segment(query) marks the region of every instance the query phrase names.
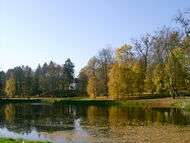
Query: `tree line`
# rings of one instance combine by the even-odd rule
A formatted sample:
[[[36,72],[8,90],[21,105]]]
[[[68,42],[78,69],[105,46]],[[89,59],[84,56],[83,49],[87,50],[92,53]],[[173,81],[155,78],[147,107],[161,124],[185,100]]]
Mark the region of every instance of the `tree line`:
[[[6,73],[2,71],[0,73],[0,95],[6,95],[9,97],[26,97],[39,95],[44,96],[53,96],[51,97],[59,96],[63,95],[63,93],[69,90],[69,86],[74,80],[74,65],[71,61],[70,59],[67,59],[63,65],[56,64],[52,60],[49,64],[45,63],[44,62],[43,66],[38,65],[37,69],[33,71],[29,66],[16,67],[12,69],[9,69]]]
[[[163,26],[163,27],[151,34],[147,33],[143,35],[138,39],[133,39],[131,45],[126,44],[114,50],[109,46],[99,51],[97,55],[90,58],[87,65],[80,71],[78,78],[80,85],[80,91],[87,92],[91,99],[94,99],[98,96],[105,96],[114,99],[136,97],[140,97],[144,94],[165,94],[170,95],[174,98],[182,93],[190,93],[190,16],[190,9],[183,12],[179,11],[174,20],[181,25],[179,28],[175,28]],[[51,61],[49,64],[45,63],[41,66],[39,65],[36,70],[32,70],[29,66],[16,67],[7,71],[6,73],[2,71],[0,73],[0,95],[5,95],[12,97],[37,96],[36,95],[57,97],[62,95],[69,90],[69,86],[74,80],[74,65],[69,58],[63,65],[59,65]]]
[[[98,54],[90,59],[85,67],[81,69],[79,76],[80,83],[83,91],[87,91],[87,92],[91,99],[95,99],[98,96],[106,96],[114,99],[134,97],[139,97],[145,94],[165,94],[170,95],[174,98],[180,94],[190,93],[190,16],[190,9],[183,12],[179,11],[174,20],[182,26],[177,28],[168,27],[164,26],[158,30],[151,34],[146,33],[138,39],[133,39],[131,45],[126,44],[119,48],[114,51],[110,47],[105,48],[98,52]]]

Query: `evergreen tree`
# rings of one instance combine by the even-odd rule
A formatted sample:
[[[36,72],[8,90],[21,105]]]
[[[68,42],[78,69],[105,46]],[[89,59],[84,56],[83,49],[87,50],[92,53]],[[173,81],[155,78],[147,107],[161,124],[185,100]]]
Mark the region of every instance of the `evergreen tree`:
[[[72,60],[68,59],[64,62],[66,63],[63,65],[63,77],[65,85],[66,90],[70,89],[69,88],[69,85],[73,82],[74,78],[74,64],[70,61]]]

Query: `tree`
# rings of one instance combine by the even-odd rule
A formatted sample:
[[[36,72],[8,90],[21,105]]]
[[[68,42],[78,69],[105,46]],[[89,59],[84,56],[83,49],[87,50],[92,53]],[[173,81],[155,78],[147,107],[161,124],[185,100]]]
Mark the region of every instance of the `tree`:
[[[10,78],[11,74],[13,75],[15,82],[16,93],[14,94],[17,96],[21,96],[22,94],[22,89],[23,75],[23,71],[21,67],[15,67],[15,68],[8,70],[7,74],[7,78]]]
[[[115,99],[121,98],[125,97],[126,94],[128,97],[133,94],[133,80],[132,65],[133,65],[135,60],[134,59],[133,54],[131,51],[131,49],[132,47],[128,45],[125,45],[120,48],[116,49],[116,53],[115,51],[116,57],[116,61],[110,71],[109,76],[109,80],[108,84],[109,90],[109,94],[110,98]]]
[[[6,75],[2,70],[0,73],[0,97],[4,95],[5,93],[5,87]]]
[[[108,98],[108,74],[111,67],[114,61],[113,54],[113,50],[112,52],[111,48],[104,48],[106,49],[102,49],[98,54],[97,59],[99,64],[100,74],[100,79],[102,80],[103,84],[103,92],[102,90],[103,94],[105,94]]]
[[[22,67],[23,73],[22,88],[22,96],[31,96],[31,93],[32,89],[31,91],[32,79],[32,70],[29,66],[23,67],[25,66]]]
[[[172,64],[167,64],[169,60],[170,61],[172,60],[170,59],[175,59],[174,53],[173,55],[172,53],[173,51],[180,46],[181,40],[181,38],[178,31],[171,30],[171,28],[163,27],[153,39],[154,55],[154,64],[158,66],[155,66],[154,77],[154,82],[156,86],[157,92],[161,93],[166,92],[169,90],[169,94],[173,97],[178,94],[172,94],[177,92],[173,91],[177,89],[173,88],[173,80],[171,80],[171,74],[175,72],[175,68],[172,68]],[[176,62],[176,60],[172,61],[175,62]],[[167,68],[166,66],[167,65]]]
[[[117,99],[122,97],[124,95],[121,95],[121,90],[123,90],[119,88],[121,88],[120,84],[122,84],[119,82],[123,81],[122,78],[123,78],[121,74],[121,73],[125,73],[125,71],[120,71],[123,70],[119,68],[119,64],[115,63],[117,64],[114,64],[109,73],[109,80],[108,84],[109,90],[109,97],[112,99]]]
[[[183,85],[182,85],[183,87],[184,88],[180,90],[187,91],[188,91],[188,88],[190,92],[190,47],[189,49],[185,47],[184,48],[184,43],[182,43],[182,45],[178,48],[173,51],[173,53],[177,59],[181,68],[180,67],[181,71],[179,72],[181,75],[181,79],[185,80],[184,81]]]
[[[98,85],[97,84],[98,82],[96,77],[94,76],[90,76],[92,77],[89,77],[87,88],[87,92],[90,98],[91,99],[95,99],[96,98],[98,94],[98,90],[97,87]]]
[[[134,55],[131,50],[132,48],[132,46],[128,45],[124,45],[120,48],[116,49],[115,53],[116,61],[120,64],[127,64],[127,62],[129,62],[133,60],[133,57]],[[127,65],[130,66],[132,65]]]
[[[87,92],[91,99],[93,99],[101,93],[102,84],[100,85],[101,80],[100,79],[99,72],[100,74],[99,69],[99,65],[98,60],[95,56],[91,58],[88,62],[88,64],[85,70],[86,70],[86,74],[88,77]]]
[[[56,66],[54,62],[52,61],[51,61],[48,66],[48,74],[47,78],[48,84],[48,94],[52,96],[54,96],[56,88],[57,81],[56,83],[57,79],[56,78]]]
[[[144,89],[149,92],[150,91],[152,95],[154,93],[155,87],[153,79],[153,69],[149,63],[147,66],[146,76],[144,82]]]
[[[63,76],[65,84],[66,89],[68,90],[69,89],[69,85],[73,82],[74,78],[74,64],[70,61],[72,60],[68,59],[64,62],[66,63],[63,65]]]
[[[57,95],[61,95],[62,91],[63,93],[64,88],[64,84],[62,84],[62,79],[61,79],[63,71],[62,73],[62,71],[63,69],[61,65],[56,65],[55,70],[55,79],[54,79],[56,84],[55,87],[55,94]]]
[[[134,92],[139,94],[139,98],[143,93],[144,89],[144,71],[142,65],[140,63],[136,62],[132,68],[132,72],[131,74],[132,80],[131,84],[133,84],[133,87],[132,87]]]
[[[130,69],[124,65],[122,65],[117,63],[116,62],[110,71],[109,75],[109,79],[110,79],[108,83],[109,91],[109,97],[112,99],[118,99],[123,98],[127,96],[129,99],[129,96],[133,95],[133,74],[131,70],[132,69]]]
[[[87,64],[88,70],[88,76],[96,76],[98,67],[99,65],[98,60],[95,56],[91,58],[90,59],[88,62],[88,66]]]
[[[85,67],[83,68],[82,68],[79,74],[78,78],[80,82],[80,89],[82,92],[86,92],[87,91],[88,77],[87,72],[87,68]]]
[[[163,73],[162,68],[160,64],[158,64],[155,66],[154,73],[154,80],[153,81],[156,87],[156,92],[159,93],[163,93],[165,90],[165,81],[164,76],[165,78],[164,71]]]
[[[16,82],[15,84],[15,79],[12,73],[11,76],[7,81],[6,79],[6,86],[5,91],[8,97],[12,97],[15,96],[16,92],[16,87],[15,86]]]
[[[143,72],[146,73],[147,65],[148,65],[148,61],[150,56],[150,52],[152,44],[151,41],[152,43],[152,38],[150,34],[147,33],[144,37],[143,35],[140,40],[133,40],[134,47],[137,53],[137,54],[142,61],[142,64]]]
[[[190,14],[190,9],[187,9],[185,12],[179,11],[178,12],[177,16],[176,14],[175,20],[176,22],[181,24],[182,28],[183,28],[187,38],[188,36],[189,38],[190,30],[190,21],[189,16],[187,19],[188,14]]]
[[[41,69],[40,75],[39,82],[40,87],[39,88],[43,96],[44,95],[48,95],[48,83],[47,79],[48,73],[48,67],[47,63],[44,63]]]
[[[41,67],[39,64],[36,70],[33,75],[32,80],[31,90],[31,94],[32,96],[39,95],[41,94],[40,85],[40,77]]]
[[[167,62],[165,68],[166,66],[166,72],[168,76],[168,82],[167,80],[169,87],[168,86],[170,95],[174,98],[177,96],[179,91],[182,90],[182,91],[185,90],[186,86],[186,80],[185,80],[188,74],[188,73],[184,65],[180,63],[180,59],[182,58],[183,54],[180,48],[178,48],[174,50],[169,54]],[[183,61],[184,64],[186,61],[184,56]]]

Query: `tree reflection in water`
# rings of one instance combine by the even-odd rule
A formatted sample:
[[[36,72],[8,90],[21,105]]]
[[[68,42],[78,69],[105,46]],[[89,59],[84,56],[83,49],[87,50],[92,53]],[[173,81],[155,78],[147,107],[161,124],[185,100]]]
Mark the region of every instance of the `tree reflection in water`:
[[[19,135],[25,135],[24,138],[29,139],[34,139],[34,135],[36,139],[56,140],[56,142],[83,142],[97,138],[113,138],[113,136],[120,138],[126,135],[124,133],[114,132],[121,128],[126,127],[130,128],[130,126],[140,127],[141,126],[148,126],[153,124],[158,126],[172,125],[176,126],[183,125],[190,125],[190,114],[182,110],[177,109],[173,108],[141,108],[118,106],[90,106],[74,105],[60,104],[22,103],[16,104],[6,104],[0,105],[0,136],[4,136],[6,134],[10,137],[16,137],[12,133]]]

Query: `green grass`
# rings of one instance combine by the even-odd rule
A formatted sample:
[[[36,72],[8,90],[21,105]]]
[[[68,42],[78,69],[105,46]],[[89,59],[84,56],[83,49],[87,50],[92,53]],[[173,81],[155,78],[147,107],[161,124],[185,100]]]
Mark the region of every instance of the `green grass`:
[[[0,138],[0,143],[51,143],[47,141],[32,141],[20,139],[4,138]]]
[[[179,101],[171,105],[178,108],[183,108],[189,111],[190,111],[190,100],[186,100],[188,99],[180,101]]]

